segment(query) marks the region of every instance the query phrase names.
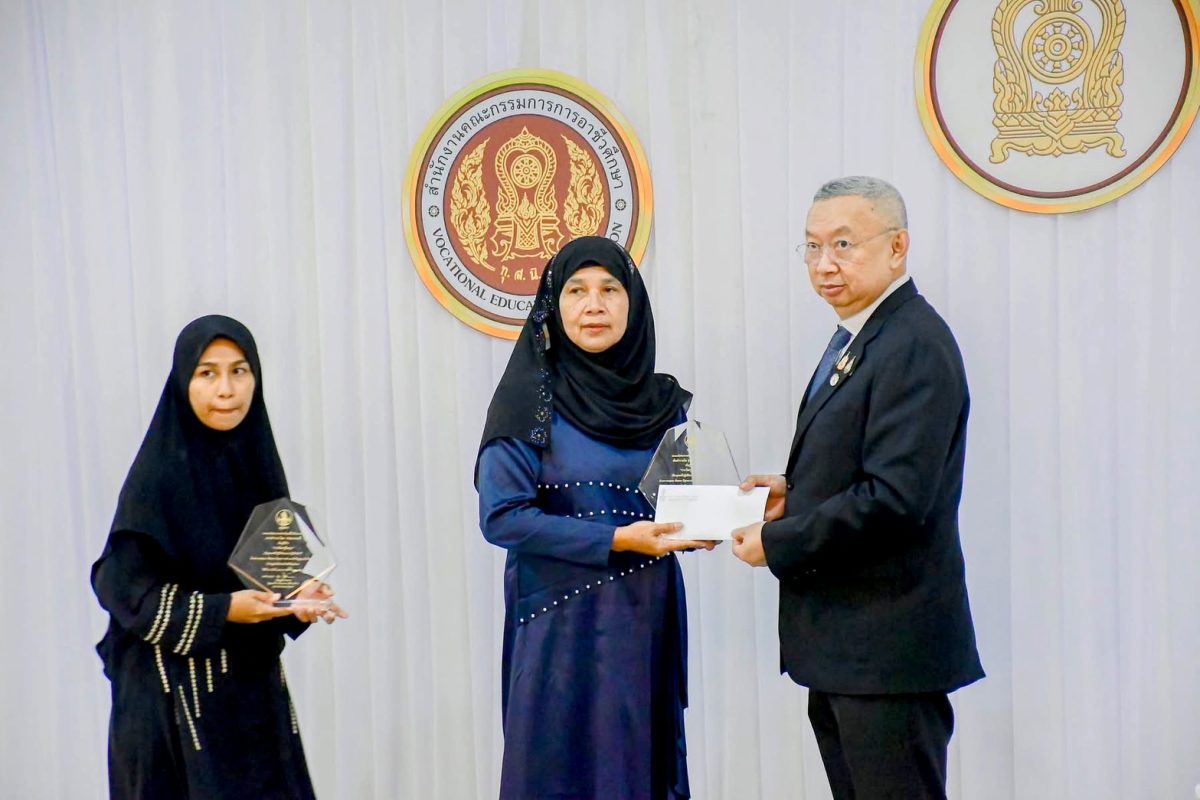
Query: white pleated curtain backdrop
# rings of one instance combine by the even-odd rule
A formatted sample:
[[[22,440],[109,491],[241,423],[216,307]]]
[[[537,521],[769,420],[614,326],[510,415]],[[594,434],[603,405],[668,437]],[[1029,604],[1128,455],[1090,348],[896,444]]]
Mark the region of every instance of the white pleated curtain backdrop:
[[[950,795],[961,800],[1132,800],[1189,797],[1200,778],[1200,465],[1200,317],[1191,306],[1200,295],[1200,136],[1194,133],[1152,181],[1107,207],[1059,218],[1010,212],[972,193],[943,168],[923,136],[913,102],[913,52],[928,4],[911,0],[616,2],[155,2],[2,0],[0,14],[0,360],[6,381],[0,416],[1,603],[7,619],[0,662],[0,794],[24,798],[104,797],[108,692],[92,647],[105,625],[86,578],[106,534],[119,488],[163,387],[175,333],[195,315],[224,311],[248,323],[260,342],[266,397],[294,495],[317,512],[340,557],[334,582],[352,618],[289,645],[286,658],[311,770],[322,798],[493,798],[500,765],[499,679],[502,554],[479,536],[471,474],[485,410],[512,346],[470,330],[435,303],[414,273],[402,232],[403,179],[411,150],[433,113],[452,92],[494,70],[538,66],[575,74],[609,96],[631,122],[649,155],[655,190],[654,234],[643,265],[655,305],[660,366],[695,391],[698,415],[726,431],[744,471],[782,470],[801,392],[835,323],[794,255],[812,192],[825,178],[862,172],[890,178],[909,200],[914,280],[957,333],[974,397],[961,519],[975,620],[988,680],[954,695],[958,723],[950,755]],[[690,631],[689,768],[696,798],[828,798],[801,690],[777,674],[776,580],[739,564],[727,548],[684,556]]]

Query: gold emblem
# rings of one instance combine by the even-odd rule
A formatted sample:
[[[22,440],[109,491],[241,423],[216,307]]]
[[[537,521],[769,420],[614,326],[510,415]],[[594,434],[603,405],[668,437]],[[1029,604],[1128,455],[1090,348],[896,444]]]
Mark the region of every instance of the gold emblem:
[[[1200,2],[1193,0],[1007,0],[932,0],[916,50],[915,100],[923,128],[938,158],[970,189],[1006,207],[1026,212],[1055,214],[1092,209],[1126,195],[1167,164],[1187,136],[1200,108]]]
[[[547,261],[569,241],[579,236],[600,235],[622,244],[637,262],[644,253],[650,232],[652,196],[648,163],[631,130],[607,100],[592,88],[568,76],[544,70],[517,70],[486,76],[449,99],[430,122],[412,154],[405,189],[406,236],[415,268],[435,298],[461,320],[488,334],[515,339],[530,310]]]
[[[450,203],[451,225],[458,234],[467,253],[475,262],[494,272],[494,267],[487,263],[485,240],[492,219],[490,206],[486,199],[482,176],[482,163],[484,152],[489,140],[485,138],[481,143],[473,148],[463,160],[463,166],[452,186]]]
[[[287,508],[278,510],[274,517],[277,527],[281,530],[286,530],[290,528],[294,521],[294,515]]]
[[[836,368],[839,372],[845,370],[848,362],[848,356],[843,355],[837,364]]]
[[[1121,117],[1124,75],[1122,54],[1118,49],[1125,31],[1125,11],[1121,0],[1094,0],[1103,19],[1098,37],[1081,14],[1081,0],[1001,0],[992,18],[992,37],[997,55],[993,79],[996,138],[992,141],[990,161],[997,164],[1004,162],[1012,150],[1034,156],[1061,156],[1103,147],[1111,157],[1125,157],[1124,138],[1116,126]],[[1035,19],[1028,21],[1023,13],[1031,4]],[[1020,21],[1027,26],[1021,36],[1017,28]]]
[[[605,219],[607,196],[594,162],[582,148],[566,136],[561,136],[569,159],[570,178],[561,212],[555,184],[559,158],[548,142],[523,127],[520,132],[503,143],[496,152],[493,162],[496,185],[494,206],[488,202],[483,176],[483,159],[490,139],[483,139],[466,157],[451,186],[450,223],[474,264],[495,272],[500,264],[526,258],[544,261],[557,252],[565,241],[560,225],[564,223],[572,238],[598,234]],[[508,280],[508,270],[500,266],[502,284]],[[534,278],[538,277],[535,266],[529,270]]]
[[[492,253],[502,261],[510,261],[520,256],[528,256],[542,260],[548,259],[558,248],[562,235],[559,228],[558,205],[553,188],[557,160],[553,150],[545,140],[522,128],[521,132],[500,146],[494,161],[495,174],[499,182],[495,231],[491,237]]]
[[[604,217],[606,198],[605,187],[598,174],[594,162],[575,142],[563,136],[569,157],[571,178],[564,206],[564,220],[568,229],[574,237],[594,235],[599,231]]]

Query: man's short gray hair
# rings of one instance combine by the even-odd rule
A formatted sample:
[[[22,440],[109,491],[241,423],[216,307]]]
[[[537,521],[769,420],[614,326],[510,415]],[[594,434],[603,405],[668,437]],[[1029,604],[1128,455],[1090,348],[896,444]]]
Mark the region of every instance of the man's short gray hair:
[[[871,202],[875,211],[888,223],[898,228],[907,228],[907,215],[904,201],[898,190],[891,184],[881,179],[868,176],[847,176],[826,182],[818,189],[813,198],[813,202],[848,196],[861,197]]]

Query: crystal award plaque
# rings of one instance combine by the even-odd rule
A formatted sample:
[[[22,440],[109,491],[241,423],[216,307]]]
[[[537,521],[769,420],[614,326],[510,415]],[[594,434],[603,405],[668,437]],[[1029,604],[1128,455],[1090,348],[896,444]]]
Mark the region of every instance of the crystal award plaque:
[[[694,419],[668,430],[664,435],[639,485],[639,490],[656,509],[660,487],[664,485],[690,485],[737,486],[741,481],[725,434]]]
[[[287,607],[302,606],[327,608],[332,604],[331,600],[308,599],[301,596],[304,590],[322,581],[337,566],[332,551],[315,529],[304,506],[287,498],[280,498],[255,507],[227,563],[248,588],[280,594],[281,599],[274,605]]]
[[[768,494],[766,487],[757,487],[747,492],[740,491],[740,478],[726,438],[720,431],[704,427],[699,421],[690,421],[668,431],[664,436],[639,486],[640,491],[655,508],[654,521],[677,523],[680,529],[663,535],[668,539],[719,540],[731,538],[735,530],[762,519]]]

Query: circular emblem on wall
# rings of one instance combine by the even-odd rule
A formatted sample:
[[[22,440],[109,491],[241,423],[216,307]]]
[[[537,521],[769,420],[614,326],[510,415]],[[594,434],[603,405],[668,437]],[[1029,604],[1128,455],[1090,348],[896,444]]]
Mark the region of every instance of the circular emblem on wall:
[[[1200,64],[1196,61],[1200,39],[1200,0],[976,0],[937,0],[926,18],[916,58],[916,100],[924,129],[940,159],[970,188],[1007,207],[1031,212],[1056,213],[1089,209],[1117,198],[1144,182],[1172,156],[1188,133],[1200,106]]]
[[[427,288],[442,305],[471,327],[494,336],[515,339],[527,315],[547,260],[571,239],[589,235],[606,236],[623,245],[638,262],[649,240],[652,210],[652,191],[647,160],[630,127],[603,94],[566,74],[544,70],[512,70],[488,76],[457,93],[435,115],[414,150],[407,175],[405,197],[406,236],[414,264]]]

